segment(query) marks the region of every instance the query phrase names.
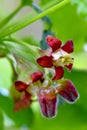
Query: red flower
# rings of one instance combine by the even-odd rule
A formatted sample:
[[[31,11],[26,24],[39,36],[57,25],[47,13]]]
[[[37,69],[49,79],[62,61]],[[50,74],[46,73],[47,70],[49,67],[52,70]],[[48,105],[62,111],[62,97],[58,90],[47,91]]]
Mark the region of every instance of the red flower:
[[[15,82],[15,88],[20,92],[21,92],[20,98],[15,100],[15,109],[14,107],[15,111],[22,109],[20,108],[28,107],[31,103],[32,102],[31,98],[34,94],[35,93],[39,92],[37,91],[38,83],[37,81],[39,80],[41,83],[44,81],[43,74],[41,71],[37,71],[39,72],[35,72],[30,75],[30,79],[33,80],[28,83],[22,82],[24,81],[18,81],[20,80],[16,81]],[[37,83],[37,86],[35,86],[35,83]]]
[[[41,110],[41,112],[44,117],[51,118],[56,116],[57,111],[58,99],[54,88],[41,88],[39,91],[38,97]]]
[[[74,103],[79,97],[79,95],[74,85],[70,80],[66,79],[64,80],[63,80],[61,84],[57,87],[56,88],[57,91],[59,95],[61,95],[66,101],[70,103]]]
[[[61,48],[61,44],[62,42],[58,39],[52,36],[48,36],[46,39],[47,44],[51,47],[52,51],[48,51],[51,53],[48,55],[47,54],[37,59],[37,62],[40,66],[50,68],[51,68],[53,65],[55,69],[55,73],[56,71],[54,78],[53,76],[53,80],[57,80],[63,77],[63,72],[64,74],[63,70],[63,66],[64,67],[68,68],[68,70],[71,70],[73,65],[73,60],[74,60],[70,55],[69,53],[73,52],[73,44],[72,40],[67,41]],[[57,70],[58,67],[58,72]]]
[[[32,81],[33,82],[26,83],[22,81],[17,80],[19,81],[15,81],[15,88],[20,92],[26,91],[27,88],[33,83],[38,81],[39,79],[42,83],[44,79],[43,77],[43,73],[40,71],[36,72],[35,72],[30,75],[30,77]]]

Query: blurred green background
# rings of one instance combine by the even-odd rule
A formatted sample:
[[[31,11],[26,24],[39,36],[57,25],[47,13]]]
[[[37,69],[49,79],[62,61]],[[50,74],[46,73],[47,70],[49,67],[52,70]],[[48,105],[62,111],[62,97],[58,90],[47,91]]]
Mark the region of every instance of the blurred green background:
[[[71,0],[71,4],[67,5],[61,9],[49,15],[51,19],[53,24],[52,29],[56,36],[64,42],[65,42],[69,39],[72,39],[74,42],[74,50],[73,57],[75,58],[74,62],[74,66],[72,71],[71,73],[66,71],[64,77],[72,80],[78,90],[80,97],[78,101],[74,104],[73,105],[65,103],[58,108],[58,113],[56,117],[57,118],[50,119],[46,119],[42,117],[39,109],[38,103],[33,103],[31,107],[31,108],[20,110],[19,112],[15,113],[13,111],[13,102],[11,98],[7,96],[3,97],[5,96],[0,95],[0,130],[37,130],[59,130],[87,130],[87,102],[86,104],[87,96],[87,1],[85,0]],[[3,59],[0,59],[0,93],[3,93],[8,96],[9,90],[12,84],[12,69],[10,63],[5,58],[1,58]],[[36,37],[36,40],[40,39],[43,27],[41,28],[42,24],[40,20],[39,19],[39,23],[36,23],[35,26],[38,26],[39,30],[38,31],[38,38],[35,34],[35,28],[32,27],[32,30],[29,31],[33,32],[31,37]],[[54,3],[54,0],[37,0],[39,1],[34,0],[34,2],[38,3],[42,8],[48,7],[50,5]],[[6,14],[7,13],[3,11],[5,11],[8,9],[3,9],[4,5],[6,8],[6,1],[4,0],[0,0],[0,14],[2,19]],[[17,1],[18,0],[13,0],[13,5],[15,1],[15,6]],[[55,4],[57,1],[59,0],[55,0]],[[28,33],[29,37],[31,34]],[[9,6],[8,4],[8,8],[10,8]],[[40,29],[39,27],[40,24]],[[26,29],[25,32],[27,31]]]

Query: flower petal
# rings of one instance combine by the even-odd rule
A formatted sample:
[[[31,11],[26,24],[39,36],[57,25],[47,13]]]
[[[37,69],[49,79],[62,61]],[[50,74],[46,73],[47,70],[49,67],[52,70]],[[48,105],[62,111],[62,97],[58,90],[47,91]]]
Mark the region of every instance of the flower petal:
[[[26,89],[29,85],[21,81],[15,81],[15,88],[20,92],[27,90]]]
[[[54,118],[52,117],[56,116],[57,110],[58,101],[57,96],[55,93],[55,91],[51,88],[49,88],[45,89],[47,88],[42,88],[41,90],[40,88],[39,95],[38,96],[41,110],[43,116],[47,118]]]
[[[53,51],[55,51],[60,48],[60,47],[62,43],[60,40],[54,37],[49,35],[50,36],[47,36],[46,40],[47,44],[51,47]]]
[[[52,63],[52,56],[48,57],[50,56],[43,56],[39,58],[38,57],[37,62],[38,64],[43,67],[51,68],[53,64]]]
[[[69,103],[74,103],[79,97],[79,95],[74,85],[70,80],[67,79],[63,81],[61,85],[57,87],[58,93]]]
[[[60,67],[55,67],[55,76],[51,79],[54,80],[58,80],[62,78],[64,74],[64,72],[63,67],[59,66]]]
[[[43,77],[43,73],[40,71],[36,72],[35,72],[31,74],[32,81],[35,82],[39,80],[42,81]]]
[[[65,65],[65,66],[70,72],[72,70],[73,64],[70,63],[69,65]]]
[[[74,49],[73,41],[71,40],[67,41],[61,48],[62,49],[68,53],[72,53]]]

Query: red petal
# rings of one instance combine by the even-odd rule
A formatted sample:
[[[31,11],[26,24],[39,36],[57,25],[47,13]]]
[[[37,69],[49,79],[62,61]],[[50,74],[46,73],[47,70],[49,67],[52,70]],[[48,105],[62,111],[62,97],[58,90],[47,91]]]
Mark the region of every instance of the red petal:
[[[62,42],[58,39],[52,36],[47,36],[46,40],[47,44],[51,47],[53,51],[55,51],[60,48]]]
[[[72,53],[74,49],[73,41],[71,40],[67,41],[62,47],[62,49],[68,53]]]
[[[78,98],[79,96],[77,91],[73,83],[69,80],[64,80],[61,86],[56,89],[58,89],[58,93],[67,101],[71,103],[75,102]]]
[[[56,116],[57,110],[58,101],[57,96],[52,88],[45,89],[47,88],[42,88],[41,90],[40,88],[39,95],[38,96],[40,105],[41,111],[44,117],[51,118],[55,116]]]
[[[64,72],[63,67],[59,66],[60,67],[55,67],[55,76],[51,79],[54,80],[58,80],[62,78],[64,74]]]
[[[67,68],[68,68],[69,71],[71,71],[73,66],[73,64],[70,64],[65,66]]]
[[[21,81],[15,81],[15,88],[20,92],[25,91],[25,89],[30,85],[28,85],[25,83]]]
[[[51,68],[53,64],[52,63],[52,56],[48,57],[50,56],[43,56],[37,59],[37,63],[41,66],[49,68]]]
[[[37,71],[39,72],[35,72],[31,74],[32,81],[35,82],[39,80],[42,80],[43,74],[41,71]]]

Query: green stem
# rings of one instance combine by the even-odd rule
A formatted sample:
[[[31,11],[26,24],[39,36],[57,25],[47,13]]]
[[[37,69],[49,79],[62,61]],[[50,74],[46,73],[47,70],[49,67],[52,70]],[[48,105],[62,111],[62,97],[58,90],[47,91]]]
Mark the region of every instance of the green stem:
[[[25,19],[25,22],[24,19],[23,20],[24,22],[21,21],[21,23],[19,21],[18,24],[15,25],[15,22],[14,25],[10,27],[9,25],[9,28],[6,29],[1,32],[0,32],[0,39],[3,39],[4,37],[8,35],[11,34],[27,26],[27,25],[30,25],[32,23],[44,17],[45,16],[51,13],[53,13],[55,11],[65,6],[66,5],[70,2],[70,0],[65,0],[53,6],[53,7],[51,7],[50,9],[48,9],[45,11],[39,14],[36,17],[32,18],[31,19],[29,18],[29,20],[26,21],[26,19]],[[28,16],[29,17],[29,16]],[[28,19],[28,18],[27,19]]]
[[[13,12],[0,22],[0,29],[4,27],[13,17],[17,14],[22,7],[20,4]]]
[[[50,29],[52,25],[52,23],[51,19],[47,16],[46,16],[42,18],[42,21],[46,24],[47,24]],[[43,12],[38,5],[33,2],[32,1],[32,6],[34,10],[38,13],[42,13]]]

